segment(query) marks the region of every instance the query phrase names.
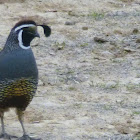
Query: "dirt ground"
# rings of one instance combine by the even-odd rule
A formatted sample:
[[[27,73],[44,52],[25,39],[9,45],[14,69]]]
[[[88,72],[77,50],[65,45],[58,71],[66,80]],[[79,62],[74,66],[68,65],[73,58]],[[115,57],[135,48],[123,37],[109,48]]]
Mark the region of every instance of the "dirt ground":
[[[140,140],[140,0],[53,0],[38,0],[34,1],[30,0],[0,0],[0,48],[2,49],[9,33],[14,24],[25,17],[29,17],[34,20],[39,24],[48,24],[52,29],[52,33],[49,38],[45,38],[41,27],[39,30],[41,37],[40,39],[36,39],[32,42],[32,46],[38,65],[40,79],[37,93],[33,100],[25,112],[25,126],[30,136],[43,139],[44,140]],[[18,137],[22,136],[22,130],[14,111],[12,110],[5,114],[5,123],[7,133],[18,136]]]

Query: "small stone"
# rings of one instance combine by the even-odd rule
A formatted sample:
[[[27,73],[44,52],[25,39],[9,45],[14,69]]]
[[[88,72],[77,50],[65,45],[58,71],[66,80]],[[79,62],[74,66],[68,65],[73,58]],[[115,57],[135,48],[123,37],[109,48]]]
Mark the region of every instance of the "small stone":
[[[140,38],[136,40],[136,43],[140,43]]]
[[[40,80],[39,79],[38,86],[43,86],[45,84]]]
[[[114,33],[117,34],[123,34],[121,30],[114,30]]]
[[[134,34],[136,34],[140,31],[136,28],[134,28],[132,32]]]
[[[55,56],[55,52],[51,51],[48,53],[53,56]]]
[[[127,13],[123,11],[116,11],[114,14],[114,16],[121,16],[125,17],[128,16],[128,13]]]
[[[58,50],[63,50],[64,48],[63,44],[62,46],[61,44],[59,47],[58,45]]]
[[[135,85],[140,85],[140,78],[133,78],[132,84],[133,83]]]
[[[106,88],[111,89],[111,88],[115,88],[117,85],[117,83],[113,81],[110,81],[106,83]]]
[[[94,41],[100,43],[104,43],[109,41],[102,38],[96,37],[94,37]]]
[[[75,25],[75,22],[73,21],[67,21],[66,20],[65,25]]]
[[[40,121],[35,121],[32,123],[40,123]]]
[[[103,51],[101,54],[102,56],[107,57],[113,57],[114,56],[111,52],[107,51]]]
[[[117,128],[119,133],[124,134],[129,134],[130,132],[130,131],[129,127],[125,126],[122,126]]]
[[[83,30],[88,30],[88,27],[82,27]]]
[[[135,50],[131,49],[126,47],[125,49],[124,47],[124,51],[128,53],[135,52]]]
[[[127,120],[127,124],[128,122],[129,124],[133,122],[131,120]]]

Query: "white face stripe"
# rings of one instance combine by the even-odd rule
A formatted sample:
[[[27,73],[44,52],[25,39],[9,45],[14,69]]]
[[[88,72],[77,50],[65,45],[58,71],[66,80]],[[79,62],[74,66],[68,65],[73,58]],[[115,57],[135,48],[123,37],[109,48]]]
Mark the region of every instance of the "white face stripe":
[[[17,31],[25,27],[27,27],[36,26],[33,24],[24,24],[26,25],[22,25],[20,26],[15,28],[15,31]]]
[[[26,49],[26,50],[30,48],[30,46],[24,46],[22,40],[22,34],[23,30],[22,30],[18,33],[18,37],[19,45],[22,49]]]

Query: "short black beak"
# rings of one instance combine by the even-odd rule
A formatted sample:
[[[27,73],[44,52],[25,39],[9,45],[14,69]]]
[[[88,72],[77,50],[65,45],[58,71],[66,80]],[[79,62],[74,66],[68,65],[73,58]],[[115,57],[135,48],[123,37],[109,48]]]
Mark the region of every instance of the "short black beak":
[[[38,32],[37,31],[34,35],[35,37],[39,37],[40,39],[40,36]]]

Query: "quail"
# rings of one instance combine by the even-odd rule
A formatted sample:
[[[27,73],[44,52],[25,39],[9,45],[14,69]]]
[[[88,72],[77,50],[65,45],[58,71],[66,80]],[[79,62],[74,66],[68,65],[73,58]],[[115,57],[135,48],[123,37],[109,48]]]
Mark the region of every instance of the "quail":
[[[38,25],[32,20],[22,20],[19,22],[12,28],[10,33],[4,46],[2,51],[0,53],[0,114],[2,130],[2,135],[1,133],[0,138],[9,139],[13,136],[8,135],[5,131],[4,122],[4,113],[10,109],[8,108],[15,108],[18,118],[23,130],[23,135],[20,139],[19,137],[18,140],[34,140],[34,139],[28,136],[25,130],[23,123],[23,118],[24,112],[26,108],[29,104],[33,98],[37,89],[38,81],[38,71],[37,66],[34,55],[30,46],[31,41],[36,37],[40,37],[38,32],[37,30],[37,26],[39,26],[43,27],[45,36],[47,37],[51,35],[51,30],[49,26],[45,25]]]

